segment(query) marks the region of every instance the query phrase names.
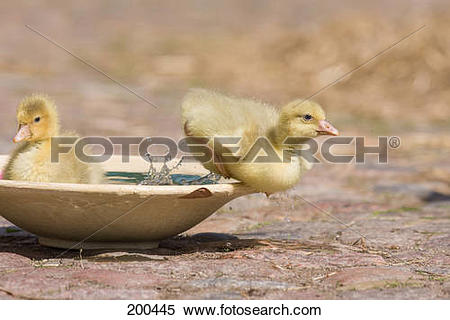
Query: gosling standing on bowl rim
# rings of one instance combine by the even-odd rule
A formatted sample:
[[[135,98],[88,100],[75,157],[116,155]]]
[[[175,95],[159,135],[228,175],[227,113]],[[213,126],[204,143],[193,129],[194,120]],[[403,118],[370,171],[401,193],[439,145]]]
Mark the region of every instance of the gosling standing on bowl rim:
[[[245,156],[259,137],[266,137],[279,157],[283,160],[283,150],[287,147],[283,143],[287,137],[302,137],[306,139],[314,138],[320,135],[338,135],[339,133],[326,118],[325,113],[321,106],[314,102],[299,99],[291,102],[278,110],[272,106],[254,100],[230,97],[216,92],[203,89],[191,89],[184,99],[182,105],[182,115],[184,131],[187,136],[209,137],[209,147],[214,150],[212,137],[242,137],[238,143],[239,151],[234,153],[241,159]],[[259,191],[269,195],[273,193],[286,190],[298,183],[303,173],[312,167],[303,157],[293,157],[291,162],[254,163],[245,162],[227,163],[221,161],[221,155],[215,152],[214,157],[217,161],[210,161],[202,163],[205,168],[213,172],[241,181]],[[233,153],[230,149],[226,152]]]

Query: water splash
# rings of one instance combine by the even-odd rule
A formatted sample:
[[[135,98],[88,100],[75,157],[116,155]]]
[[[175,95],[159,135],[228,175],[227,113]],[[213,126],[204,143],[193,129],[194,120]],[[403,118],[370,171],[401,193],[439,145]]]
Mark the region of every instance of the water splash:
[[[175,170],[179,168],[182,164],[183,158],[174,166],[171,168],[167,165],[168,159],[167,157],[164,157],[164,161],[162,166],[159,172],[155,167],[153,163],[153,159],[151,155],[147,152],[146,157],[149,163],[149,169],[146,178],[139,185],[171,185],[172,181],[170,173]]]
[[[214,173],[210,173],[204,176],[191,175],[177,174],[170,174],[175,170],[181,167],[183,162],[183,158],[174,166],[170,168],[167,163],[169,161],[167,157],[164,158],[164,162],[159,171],[155,168],[152,157],[148,152],[146,155],[146,157],[149,163],[149,169],[146,176],[143,181],[138,184],[143,185],[194,185],[217,184],[222,176]]]

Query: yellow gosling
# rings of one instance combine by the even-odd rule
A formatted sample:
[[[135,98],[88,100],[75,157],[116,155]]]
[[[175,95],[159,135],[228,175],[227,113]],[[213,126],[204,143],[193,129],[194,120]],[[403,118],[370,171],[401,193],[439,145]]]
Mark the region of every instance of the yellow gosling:
[[[282,145],[287,137],[302,137],[306,139],[314,138],[320,135],[339,135],[338,130],[327,121],[324,110],[318,104],[311,101],[296,100],[286,105],[279,111],[272,106],[254,100],[230,97],[216,92],[203,89],[191,89],[184,99],[182,105],[182,115],[184,131],[187,136],[208,137],[241,137],[239,144],[239,151],[235,154],[242,159],[250,150],[258,138],[265,137],[272,145],[274,150],[280,159],[283,159],[283,149],[294,149],[297,147]],[[204,162],[202,166],[211,171],[241,181],[259,191],[269,195],[273,193],[289,189],[298,183],[303,173],[312,167],[303,157],[292,157],[290,162],[259,163],[251,162],[223,163],[221,154],[214,150],[215,161]],[[213,151],[213,139],[210,139],[209,146]],[[230,149],[227,153],[233,153]]]
[[[3,172],[3,179],[8,180],[13,180],[35,182],[76,183],[96,184],[103,183],[104,175],[102,169],[97,165],[83,163],[77,159],[74,152],[74,148],[68,153],[59,155],[59,162],[55,163],[51,163],[51,138],[59,136],[69,136],[69,134],[60,133],[59,119],[55,104],[48,97],[41,95],[32,95],[23,99],[19,105],[17,111],[18,132],[12,141],[19,144],[12,153],[8,162]]]

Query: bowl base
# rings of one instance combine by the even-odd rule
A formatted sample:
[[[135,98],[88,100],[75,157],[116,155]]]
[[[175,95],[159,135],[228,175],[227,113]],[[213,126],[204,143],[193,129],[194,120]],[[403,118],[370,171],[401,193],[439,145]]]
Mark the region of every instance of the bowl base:
[[[139,249],[144,250],[157,248],[159,245],[159,241],[133,242],[109,242],[93,241],[95,242],[88,241],[84,242],[58,239],[47,238],[43,237],[39,237],[39,243],[44,246],[66,249],[72,249],[76,250],[81,249]]]

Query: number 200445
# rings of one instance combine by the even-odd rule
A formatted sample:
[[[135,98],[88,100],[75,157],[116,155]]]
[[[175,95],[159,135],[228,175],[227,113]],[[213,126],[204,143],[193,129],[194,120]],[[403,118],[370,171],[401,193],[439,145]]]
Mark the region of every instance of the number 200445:
[[[127,315],[161,315],[173,315],[175,314],[175,310],[174,305],[169,305],[163,304],[159,305],[157,304],[153,305],[147,304],[128,304],[128,311]]]

